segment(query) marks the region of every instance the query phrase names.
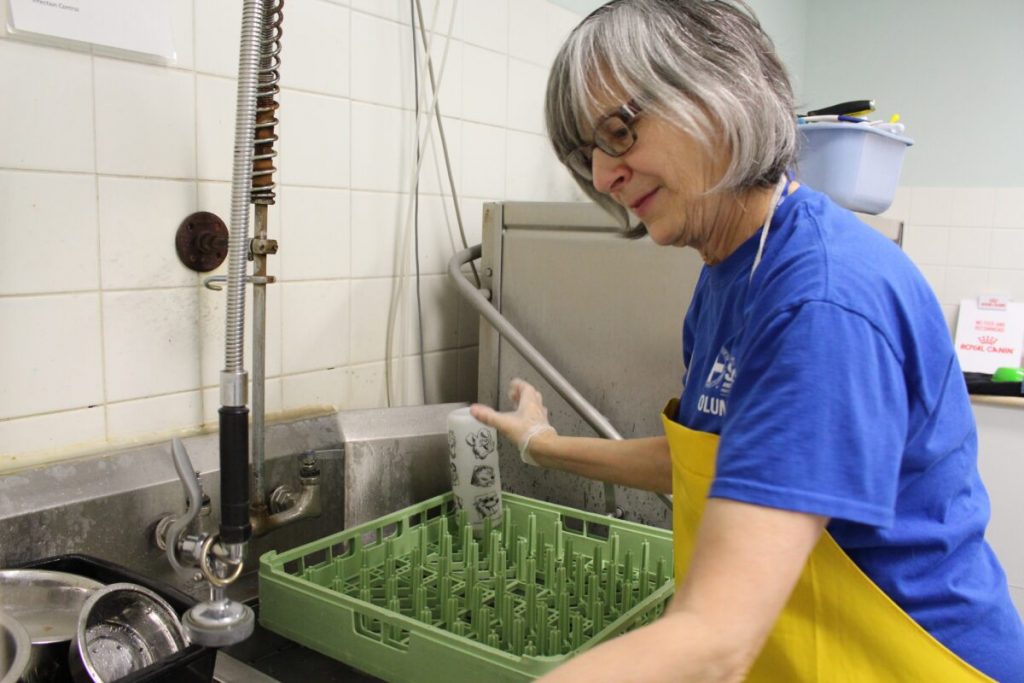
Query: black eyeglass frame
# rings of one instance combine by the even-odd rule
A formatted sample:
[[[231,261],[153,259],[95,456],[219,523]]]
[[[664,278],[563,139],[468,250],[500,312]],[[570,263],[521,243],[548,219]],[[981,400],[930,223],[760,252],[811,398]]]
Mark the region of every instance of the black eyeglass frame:
[[[563,157],[562,162],[579,175],[588,180],[593,180],[592,159],[592,151],[596,148],[612,157],[619,157],[630,151],[638,140],[638,136],[633,126],[643,110],[634,100],[630,100],[613,111],[599,118],[595,123],[593,127],[595,134],[594,142],[580,146],[571,151]],[[624,147],[620,146],[616,147],[602,138],[599,132],[604,124],[614,118],[619,119],[630,134],[630,139]]]

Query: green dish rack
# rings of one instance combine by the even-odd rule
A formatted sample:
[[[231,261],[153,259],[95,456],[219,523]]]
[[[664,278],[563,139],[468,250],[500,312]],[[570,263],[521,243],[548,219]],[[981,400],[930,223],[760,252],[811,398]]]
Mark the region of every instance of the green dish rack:
[[[674,592],[671,532],[505,493],[500,524],[487,523],[475,534],[449,492],[408,508],[283,553],[271,551],[259,558],[260,623],[267,629],[387,681],[419,683],[461,681],[515,682],[533,680],[581,651],[658,618]]]

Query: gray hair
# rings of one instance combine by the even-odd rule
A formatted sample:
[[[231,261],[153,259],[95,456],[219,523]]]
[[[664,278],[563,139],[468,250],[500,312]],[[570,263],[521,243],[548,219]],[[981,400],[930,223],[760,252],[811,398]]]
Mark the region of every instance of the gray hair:
[[[596,109],[624,96],[633,100],[642,110],[669,121],[709,149],[719,141],[731,151],[730,163],[713,191],[733,191],[775,185],[796,156],[796,128],[791,84],[771,41],[743,0],[613,0],[586,17],[570,34],[554,61],[547,85],[546,120],[549,137],[559,160],[584,143]],[[594,189],[592,182],[573,172],[573,176],[585,193],[628,226],[627,210]],[[628,236],[643,236],[647,228],[625,229]]]

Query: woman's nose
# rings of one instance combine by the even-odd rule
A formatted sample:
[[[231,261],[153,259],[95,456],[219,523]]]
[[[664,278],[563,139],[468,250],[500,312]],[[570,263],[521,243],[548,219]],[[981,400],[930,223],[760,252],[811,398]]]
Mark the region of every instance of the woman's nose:
[[[609,194],[619,189],[628,181],[630,170],[623,157],[614,157],[599,149],[595,148],[592,154],[592,161],[591,165],[593,178],[593,185],[596,190],[604,194]]]

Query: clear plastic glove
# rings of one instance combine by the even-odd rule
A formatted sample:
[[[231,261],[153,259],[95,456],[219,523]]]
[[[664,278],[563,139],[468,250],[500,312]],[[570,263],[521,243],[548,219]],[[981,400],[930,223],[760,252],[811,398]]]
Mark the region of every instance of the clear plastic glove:
[[[539,466],[529,451],[529,443],[540,434],[550,432],[553,436],[558,434],[548,421],[548,410],[544,407],[541,394],[531,385],[523,380],[516,378],[510,382],[509,397],[517,409],[511,412],[499,412],[487,406],[475,404],[469,409],[474,418],[487,425],[493,427],[518,445],[521,459],[527,464]]]

